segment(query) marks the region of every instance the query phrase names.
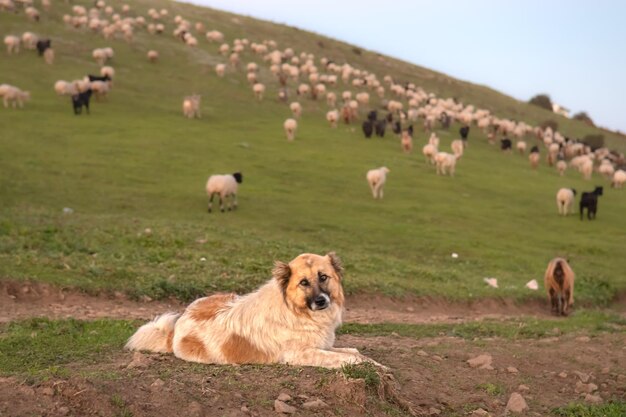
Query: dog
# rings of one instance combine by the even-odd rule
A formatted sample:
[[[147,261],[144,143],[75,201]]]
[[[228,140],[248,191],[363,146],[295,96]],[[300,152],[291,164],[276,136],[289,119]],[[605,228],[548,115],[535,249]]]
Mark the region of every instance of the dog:
[[[575,277],[574,273],[566,259],[560,258],[554,258],[549,263],[545,273],[544,282],[547,293],[551,304],[552,312],[558,315],[566,316],[574,301],[574,283]]]
[[[197,299],[187,307],[183,314],[167,313],[140,327],[126,344],[126,349],[168,353],[172,352],[176,357],[187,361],[217,364],[262,364],[279,363],[300,366],[316,366],[328,368],[339,368],[347,364],[370,362],[382,366],[351,348],[334,348],[335,330],[341,324],[345,300],[342,285],[344,270],[340,259],[333,251],[323,256],[306,253],[300,255],[288,263],[276,262],[270,280],[254,292],[241,296],[233,294],[219,294]]]

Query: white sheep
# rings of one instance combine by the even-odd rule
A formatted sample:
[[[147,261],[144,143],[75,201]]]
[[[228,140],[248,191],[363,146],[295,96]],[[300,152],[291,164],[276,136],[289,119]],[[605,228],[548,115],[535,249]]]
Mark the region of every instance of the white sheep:
[[[54,89],[57,95],[63,96],[64,95],[73,95],[78,94],[78,89],[75,84],[62,80],[58,80],[54,85]]]
[[[223,42],[224,38],[224,35],[220,32],[216,30],[213,30],[206,33],[206,37],[209,42],[217,42],[215,43]]]
[[[284,123],[283,127],[288,140],[292,142],[295,138],[295,133],[297,129],[298,125],[296,120],[291,118],[288,118]]]
[[[253,85],[253,91],[257,100],[261,101],[263,98],[264,93],[266,88],[264,84],[260,83],[257,83]]]
[[[560,176],[563,176],[567,168],[567,162],[564,160],[558,160],[556,164],[556,168],[559,173]]]
[[[33,21],[38,22],[40,19],[40,14],[38,10],[36,8],[32,7],[28,7],[25,9],[25,13],[28,18]]]
[[[184,98],[182,107],[184,116],[190,119],[195,118],[201,118],[200,107],[201,99],[201,95],[191,95],[193,96],[188,96]]]
[[[540,156],[539,152],[531,152],[529,155],[529,160],[531,167],[531,168],[536,169],[538,166],[540,160]]]
[[[233,174],[219,175],[211,175],[208,179],[206,185],[206,191],[209,198],[208,209],[209,214],[212,210],[212,200],[215,195],[219,195],[220,201],[220,210],[224,213],[224,203],[226,199],[230,197],[228,208],[229,211],[237,208],[237,198],[238,184],[242,183],[243,178],[241,173],[238,172]]]
[[[436,171],[438,175],[447,175],[454,176],[456,163],[457,159],[455,155],[444,152],[438,152],[434,158],[436,166]]]
[[[386,167],[382,167],[370,170],[367,172],[366,177],[372,193],[374,199],[383,199],[383,188],[386,181],[386,177],[390,170]]]
[[[52,65],[54,64],[55,56],[54,50],[51,48],[47,48],[44,52],[43,54],[44,60],[47,65]]]
[[[16,87],[4,84],[2,90],[3,103],[5,108],[8,108],[10,103],[14,109],[19,105],[19,108],[23,108],[25,102],[30,101],[30,92],[22,90]]]
[[[328,92],[326,95],[326,101],[328,106],[331,107],[335,107],[337,98],[336,93],[332,92]]]
[[[336,128],[339,117],[339,113],[338,110],[334,109],[335,110],[328,111],[326,114],[326,119],[329,123],[331,128]]]
[[[464,143],[462,140],[458,139],[453,141],[452,140],[451,147],[452,151],[454,155],[455,155],[457,159],[460,159],[463,154],[464,148]]]
[[[301,117],[302,111],[302,107],[300,103],[298,102],[292,102],[290,105],[290,110],[291,110],[294,117],[294,118],[298,119]]]
[[[593,161],[589,158],[584,161],[580,167],[580,171],[582,174],[584,179],[586,180],[590,180],[592,175],[593,169]]]
[[[435,156],[438,152],[438,150],[436,146],[432,144],[428,143],[430,144],[427,144],[423,147],[422,152],[425,157],[427,162],[434,164],[435,162]]]
[[[624,183],[626,183],[626,171],[619,169],[613,174],[612,184],[612,188],[613,187],[617,189],[621,189]]]
[[[369,104],[370,97],[368,93],[366,92],[359,92],[361,93],[357,93],[355,97],[358,102],[362,105],[366,105]]]
[[[6,45],[8,54],[19,53],[20,43],[20,38],[16,36],[11,35],[7,35],[4,39],[4,44]]]
[[[115,70],[113,67],[109,66],[102,66],[100,70],[100,75],[104,77],[104,76],[108,76],[109,78],[113,79],[115,75]]]
[[[556,197],[556,201],[559,215],[567,216],[568,213],[573,213],[572,206],[573,208],[574,198],[577,192],[573,189],[566,188],[562,188],[557,191]]]
[[[97,99],[108,96],[107,95],[110,90],[110,86],[107,82],[101,81],[93,81],[89,84],[91,84],[91,89]]]
[[[147,53],[147,59],[152,63],[154,63],[158,61],[159,57],[159,52],[155,50],[149,50]]]
[[[36,44],[38,40],[37,36],[31,32],[24,32],[21,38],[21,42],[26,49],[32,50],[36,48]]]
[[[520,155],[524,155],[526,151],[527,147],[527,145],[525,141],[519,140],[521,141],[517,141],[516,146],[516,148],[520,154]]]
[[[432,132],[429,138],[429,144],[435,146],[435,148],[438,148],[439,146],[440,140],[436,134],[437,133]]]
[[[609,180],[613,177],[615,170],[611,162],[607,159],[603,159],[598,169],[598,172],[602,175],[608,180]]]

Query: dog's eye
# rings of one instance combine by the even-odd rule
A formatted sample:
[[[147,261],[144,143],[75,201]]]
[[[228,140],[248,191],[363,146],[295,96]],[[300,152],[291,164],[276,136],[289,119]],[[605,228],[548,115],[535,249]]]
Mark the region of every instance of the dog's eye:
[[[321,274],[319,277],[319,281],[321,282],[325,282],[329,277],[327,275]]]
[[[307,279],[303,279],[300,281],[300,285],[305,286],[305,287],[310,285],[309,281]]]

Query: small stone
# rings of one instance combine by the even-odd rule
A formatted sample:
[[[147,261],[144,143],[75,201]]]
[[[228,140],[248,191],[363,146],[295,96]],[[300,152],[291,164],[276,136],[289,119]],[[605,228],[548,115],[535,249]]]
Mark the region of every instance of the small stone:
[[[437,355],[433,355],[431,358],[436,361],[439,362],[443,361],[443,358],[441,356]]]
[[[518,390],[520,391],[527,392],[525,391],[530,391],[530,388],[526,385],[522,384],[518,386]]]
[[[291,414],[295,413],[296,409],[295,407],[289,405],[284,402],[277,399],[274,402],[274,407],[275,411],[280,413]]]
[[[409,312],[414,312],[414,308],[409,306],[410,307],[408,307],[405,309]]]
[[[608,374],[610,371],[610,367],[604,367],[603,369],[602,367],[601,373],[604,374]]]
[[[194,416],[200,416],[202,413],[202,407],[200,403],[196,401],[192,401],[189,405],[187,409],[187,414],[185,415]]]
[[[576,371],[572,372],[579,378],[581,382],[586,383],[589,381],[590,377],[588,374],[582,372]]]
[[[558,342],[559,340],[559,338],[557,337],[547,337],[549,338],[544,338],[539,340],[539,343],[547,344],[552,343]]]
[[[246,405],[243,405],[240,410],[244,413],[249,413],[249,411],[250,411]]]
[[[34,395],[35,393],[34,389],[31,387],[27,385],[23,385],[19,387],[18,390],[21,394],[28,395]]]
[[[506,410],[515,413],[521,413],[528,409],[527,403],[522,395],[516,392],[514,392],[510,397],[508,401],[506,406]]]
[[[439,415],[441,412],[442,411],[434,407],[430,407],[429,410],[429,415]]]
[[[597,404],[602,402],[604,400],[599,395],[587,394],[585,396],[585,401],[590,403]]]
[[[590,341],[591,340],[590,337],[586,336],[581,336],[576,338],[576,341],[586,343]]]
[[[165,382],[159,378],[157,378],[151,385],[152,388],[159,388],[163,386],[164,386]]]
[[[318,409],[328,407],[328,405],[323,401],[319,399],[309,401],[302,404],[302,407],[306,409]]]
[[[298,394],[297,397],[298,398],[306,400],[310,397],[304,394]]]
[[[140,298],[141,301],[144,302],[151,302],[153,299],[150,297],[146,295],[142,295]]]
[[[282,393],[276,398],[280,401],[286,402],[292,400],[292,398],[289,394],[285,393]]]
[[[506,371],[510,373],[517,374],[519,372],[517,368],[510,366],[506,368],[508,370]]]
[[[494,368],[491,366],[492,362],[493,359],[491,355],[487,354],[483,354],[476,357],[470,359],[466,362],[473,368],[486,369],[490,370]]]
[[[419,350],[417,353],[418,356],[428,356],[428,353],[422,350]]]
[[[585,384],[580,381],[579,380],[576,384],[575,391],[577,393],[592,393],[598,389],[597,385],[593,383]]]
[[[565,372],[563,371],[557,375],[561,378],[567,378],[568,374]]]
[[[59,415],[65,415],[69,414],[70,410],[68,407],[64,406],[60,407],[59,407],[58,411]]]
[[[491,415],[485,410],[481,408],[478,409],[473,411],[473,412],[471,415],[471,417],[486,417]]]
[[[145,355],[139,352],[134,352],[132,361],[127,365],[127,369],[140,368],[147,367],[150,361]]]
[[[50,387],[44,387],[41,391],[42,394],[46,396],[53,396],[54,394],[54,390]]]

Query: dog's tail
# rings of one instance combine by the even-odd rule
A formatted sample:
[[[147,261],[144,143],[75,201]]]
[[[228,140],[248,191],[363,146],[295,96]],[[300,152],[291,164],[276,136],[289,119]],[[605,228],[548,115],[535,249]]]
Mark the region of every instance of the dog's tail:
[[[129,350],[144,350],[163,353],[172,353],[172,344],[174,333],[174,329],[176,322],[181,315],[177,313],[165,313],[139,328],[126,344],[125,348]]]

